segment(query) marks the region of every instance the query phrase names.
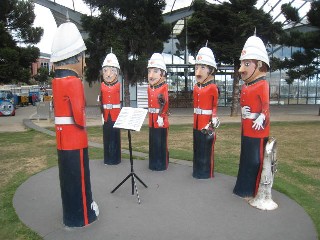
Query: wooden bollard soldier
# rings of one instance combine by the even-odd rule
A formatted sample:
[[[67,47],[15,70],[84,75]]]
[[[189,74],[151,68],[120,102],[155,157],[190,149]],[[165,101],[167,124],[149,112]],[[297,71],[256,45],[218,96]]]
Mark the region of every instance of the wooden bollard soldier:
[[[168,113],[169,100],[168,97],[168,86],[166,82],[166,66],[163,58],[160,53],[154,53],[148,62],[148,80],[149,84],[148,89],[148,101],[149,123],[149,169],[156,171],[160,171],[168,169],[169,154],[168,149],[168,126],[169,128]]]
[[[216,136],[214,129],[219,126],[220,122],[217,116],[218,96],[218,89],[214,81],[214,75],[217,68],[216,62],[212,50],[207,47],[203,47],[199,51],[196,57],[195,66],[195,77],[197,82],[194,87],[193,96],[194,113],[193,132],[193,177],[199,179],[214,178],[214,144],[216,140]]]
[[[82,227],[94,222],[99,214],[99,210],[97,205],[92,198],[88,151],[88,141],[86,127],[85,100],[83,84],[81,80],[83,76],[85,64],[85,53],[86,47],[80,33],[75,24],[68,21],[59,26],[53,40],[52,49],[51,62],[53,62],[55,71],[55,77],[52,82],[56,137],[58,157],[59,176],[61,192],[63,215],[63,223],[69,227]]]
[[[240,98],[242,131],[241,132],[241,148],[239,169],[236,184],[233,191],[236,195],[245,198],[250,198],[255,196],[258,190],[264,157],[264,150],[268,140],[270,128],[269,95],[269,85],[266,79],[266,74],[269,67],[269,58],[264,44],[260,38],[254,35],[248,38],[245,44],[240,57],[241,65],[239,72],[244,83],[241,88],[241,94]]]
[[[120,96],[120,83],[118,80],[120,70],[120,66],[117,58],[115,54],[109,53],[106,57],[102,65],[102,71],[103,81],[101,84],[101,93],[100,97],[101,105],[101,111],[103,118],[103,133],[104,155],[104,164],[113,165],[121,163],[121,144],[120,129],[116,128],[112,128],[119,114],[121,109]]]

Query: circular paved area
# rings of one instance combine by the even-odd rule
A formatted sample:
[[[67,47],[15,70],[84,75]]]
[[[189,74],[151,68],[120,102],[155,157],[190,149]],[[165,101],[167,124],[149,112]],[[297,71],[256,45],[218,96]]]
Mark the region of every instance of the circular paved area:
[[[253,208],[244,200],[231,194],[236,178],[220,174],[216,174],[214,179],[206,180],[198,180],[191,177],[192,170],[190,166],[170,163],[168,171],[156,172],[148,170],[148,161],[134,160],[135,173],[148,185],[147,189],[137,181],[137,185],[142,204],[138,205],[136,195],[131,195],[131,181],[126,181],[114,194],[109,193],[129,174],[130,168],[129,161],[124,161],[116,166],[105,166],[101,160],[90,161],[92,191],[100,211],[99,219],[87,227],[70,229],[63,226],[62,221],[62,211],[57,167],[50,168],[31,177],[18,188],[14,197],[13,204],[20,219],[29,227],[38,233],[45,239],[108,239],[131,240],[140,239],[187,240],[191,239],[240,240],[280,240],[306,240],[318,240],[314,224],[301,206],[281,193],[273,191],[273,198],[279,205],[279,209],[272,211],[263,211]]]

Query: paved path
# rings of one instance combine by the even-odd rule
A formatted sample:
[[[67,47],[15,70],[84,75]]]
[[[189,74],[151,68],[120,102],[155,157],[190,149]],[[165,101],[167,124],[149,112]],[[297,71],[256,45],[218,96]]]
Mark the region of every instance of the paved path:
[[[30,105],[30,106],[21,107],[17,107],[15,116],[1,116],[0,119],[0,132],[7,132],[26,131],[27,129],[23,123],[23,119],[28,119],[32,117],[36,112],[37,108],[34,106]]]
[[[236,178],[216,173],[214,179],[204,180],[197,180],[192,177],[192,167],[184,165],[170,163],[168,170],[161,172],[155,172],[148,170],[148,161],[134,160],[135,173],[148,185],[148,189],[137,182],[138,191],[141,199],[141,204],[137,204],[137,197],[131,194],[131,180],[126,181],[114,194],[109,193],[129,174],[130,168],[129,161],[124,160],[117,166],[105,166],[102,160],[90,160],[90,166],[92,191],[100,211],[99,219],[87,227],[70,229],[62,225],[62,210],[59,185],[58,168],[54,167],[39,173],[31,177],[18,188],[14,196],[13,204],[18,215],[22,222],[48,240],[55,239],[63,240],[82,239],[139,240],[143,239],[164,240],[205,240],[209,239],[224,240],[317,240],[317,234],[314,226],[310,218],[301,206],[281,193],[273,191],[273,199],[279,204],[279,208],[273,211],[263,211],[253,208],[244,200],[232,194]]]

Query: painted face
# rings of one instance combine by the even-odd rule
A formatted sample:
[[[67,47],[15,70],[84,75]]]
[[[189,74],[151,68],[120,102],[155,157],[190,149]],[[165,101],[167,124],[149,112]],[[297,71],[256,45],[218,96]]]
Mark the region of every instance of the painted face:
[[[210,70],[208,66],[206,65],[200,64],[196,64],[195,67],[195,73],[196,81],[199,83],[203,83],[213,78],[210,74]]]
[[[258,78],[256,77],[261,74],[261,73],[255,62],[251,60],[242,60],[240,64],[240,67],[239,72],[241,76],[241,78],[244,82],[248,83]]]
[[[111,83],[115,81],[116,79],[117,81],[118,75],[118,69],[114,67],[111,67],[107,66],[102,69],[103,79],[106,83]]]
[[[161,76],[161,69],[157,68],[148,68],[148,81],[151,86],[154,86],[162,82],[163,78],[163,76]]]

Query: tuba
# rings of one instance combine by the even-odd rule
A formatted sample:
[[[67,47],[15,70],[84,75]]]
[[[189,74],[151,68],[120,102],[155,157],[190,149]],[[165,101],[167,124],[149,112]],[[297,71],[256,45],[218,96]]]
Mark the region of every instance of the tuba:
[[[276,155],[277,151],[276,140],[275,138],[270,138],[267,143],[265,149],[263,165],[259,186],[257,194],[253,199],[249,200],[249,204],[252,206],[262,210],[273,210],[277,208],[278,204],[273,201],[272,198],[271,191],[274,179],[274,176],[277,171],[277,162]]]

